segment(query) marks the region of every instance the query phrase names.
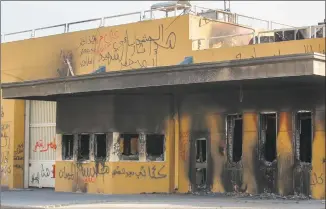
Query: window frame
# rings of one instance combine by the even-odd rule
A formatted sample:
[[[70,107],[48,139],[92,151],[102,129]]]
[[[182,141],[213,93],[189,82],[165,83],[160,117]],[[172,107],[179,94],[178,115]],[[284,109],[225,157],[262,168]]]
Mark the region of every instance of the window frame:
[[[144,152],[146,159],[147,162],[165,162],[166,160],[166,135],[163,133],[144,133],[145,137],[145,152]],[[148,159],[147,146],[147,139],[148,135],[158,135],[163,136],[163,160],[160,161],[154,160],[155,161],[151,160]]]
[[[119,145],[119,151],[120,151],[118,155],[119,155],[119,161],[130,162],[140,162],[140,156],[139,147],[139,143],[140,133],[130,133],[126,132],[128,133],[119,133],[118,143]],[[131,159],[124,159],[124,156],[127,157],[131,155],[124,155],[124,150],[121,152],[120,144],[121,140],[121,138],[123,138],[123,144],[125,139],[126,138],[122,137],[123,135],[138,135],[137,146],[137,153],[138,151],[137,155],[138,157],[137,161],[135,158],[135,160]],[[131,142],[132,136],[130,139],[130,148],[131,146]],[[125,149],[124,146],[123,149]]]
[[[230,136],[228,120],[232,115],[232,117],[236,116],[237,118],[241,117],[242,123],[242,142],[241,146],[243,146],[243,135],[244,131],[243,127],[244,127],[243,117],[243,113],[229,113],[231,114],[226,114],[225,119],[225,126],[227,150],[227,161],[232,165],[234,165],[241,164],[243,157],[243,151],[242,149],[241,156],[241,157],[239,161],[233,161],[233,152],[234,134],[234,124],[231,125],[233,125],[232,136]],[[233,119],[234,122],[237,119]]]
[[[109,155],[108,151],[109,151],[108,133],[94,133],[93,136],[93,143],[94,157],[94,161],[109,161]],[[106,152],[105,158],[98,158],[97,155],[97,135],[105,135],[105,143],[106,141],[105,154]]]
[[[271,166],[277,163],[277,142],[279,131],[279,113],[275,111],[263,111],[258,113],[258,144],[259,148],[258,151],[259,155],[259,160],[265,164],[267,166]],[[262,117],[263,115],[267,115],[270,114],[275,114],[276,120],[276,139],[275,150],[276,158],[272,161],[267,161],[265,157],[265,151],[266,135],[264,135],[264,131],[262,127]]]
[[[298,114],[301,113],[310,113],[311,115],[311,154],[311,158],[312,160],[313,148],[314,133],[315,127],[314,120],[315,118],[314,111],[310,110],[296,110],[293,116],[294,120],[293,119],[294,123],[294,155],[297,162],[301,165],[306,165],[310,166],[312,165],[312,161],[310,162],[304,162],[300,160],[300,135],[298,127],[299,127],[299,119]]]
[[[61,154],[63,162],[64,161],[74,161],[75,157],[75,150],[74,152],[75,148],[74,150],[75,144],[75,135],[73,134],[61,134],[61,146],[62,144],[61,148],[62,154]],[[71,158],[66,158],[66,155],[65,155],[67,147],[65,146],[63,146],[64,136],[72,136],[72,153]]]
[[[76,151],[77,149],[76,160],[78,162],[87,162],[91,161],[91,154],[92,146],[91,148],[92,143],[92,141],[91,143],[93,137],[91,133],[80,133],[78,134],[77,135],[77,147]],[[88,135],[89,137],[89,148],[88,159],[79,159],[79,155],[81,144],[81,139],[82,135]]]

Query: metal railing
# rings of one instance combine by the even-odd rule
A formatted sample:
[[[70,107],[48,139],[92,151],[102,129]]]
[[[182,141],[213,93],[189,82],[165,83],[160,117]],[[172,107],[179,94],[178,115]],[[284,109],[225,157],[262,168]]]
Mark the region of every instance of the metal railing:
[[[216,20],[228,22],[241,25],[248,27],[266,29],[264,30],[269,30],[286,27],[294,27],[284,24],[275,22],[253,17],[235,13],[232,13],[227,11],[215,9],[211,9],[203,7],[198,6],[194,6],[194,12],[195,14],[201,16],[204,12],[204,14],[207,13],[212,12],[216,13]]]
[[[218,48],[227,47],[241,46],[253,44],[267,43],[276,42],[297,40],[301,39],[322,38],[326,38],[326,29],[325,25],[317,25],[315,26],[301,27],[277,29],[275,30],[262,31],[257,33],[253,32],[251,33],[237,34],[225,36],[205,38],[193,39],[192,42],[192,50],[202,50],[212,48],[216,48],[215,46],[211,46],[211,41],[216,40],[220,40],[220,44]],[[247,38],[242,40],[239,38],[244,36],[248,36],[248,40]],[[228,44],[227,42],[232,43]],[[227,44],[223,44],[226,42]]]
[[[197,6],[193,6],[194,9],[193,10],[194,14],[198,16],[202,16],[220,21],[222,21],[232,23],[236,23],[235,18],[236,15],[237,14],[226,11],[217,9],[211,9],[203,7]],[[215,16],[212,16],[213,15]]]
[[[262,38],[265,37],[264,43],[269,42],[276,42],[277,38],[280,41],[288,41],[300,39],[322,38],[325,38],[326,35],[325,30],[325,25],[318,25],[316,26],[300,27],[290,28],[286,28],[274,30],[264,31],[258,32],[258,40],[257,42],[258,44],[262,42]]]
[[[80,21],[61,24],[22,31],[11,33],[1,34],[1,43],[11,41],[7,39],[15,35],[22,35],[24,38],[10,40],[13,41],[22,40],[26,39],[39,37],[59,34],[90,29],[112,25],[118,25],[111,23],[116,23],[119,21],[110,21],[111,24],[106,24],[108,19],[117,18],[121,18],[125,17],[136,16],[136,18],[129,22],[124,22],[120,24],[123,24],[147,20],[156,19],[154,13],[154,12],[161,11],[161,9],[152,9],[150,10],[142,11],[124,14],[105,17],[100,18],[96,18]],[[205,16],[204,14],[208,12],[215,13],[216,17],[215,19],[221,21],[237,24],[240,24],[244,26],[255,27],[252,22],[257,21],[262,23],[267,27],[263,29],[271,29],[273,23],[285,26],[285,25],[261,19],[238,14],[225,11],[221,10],[215,10],[198,6],[194,6],[187,12],[200,16]],[[72,26],[80,24],[86,24],[95,23],[91,26],[86,28],[79,28],[75,30],[72,30]],[[51,32],[51,33],[44,35],[37,34],[46,31],[44,30],[55,29],[55,28],[59,30],[55,33]],[[242,23],[242,19],[248,19],[250,23]],[[174,15],[180,15],[175,9]],[[161,17],[158,18],[162,18],[166,17],[166,14]]]

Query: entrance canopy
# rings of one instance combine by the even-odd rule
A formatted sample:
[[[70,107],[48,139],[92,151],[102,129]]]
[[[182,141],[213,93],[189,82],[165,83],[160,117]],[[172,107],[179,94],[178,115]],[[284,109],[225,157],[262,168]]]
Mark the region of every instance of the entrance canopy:
[[[241,84],[257,86],[258,85],[278,85],[281,83],[285,83],[293,85],[300,85],[303,83],[310,85],[324,85],[325,81],[325,54],[311,53],[313,54],[299,54],[257,58],[217,62],[194,64],[157,67],[143,69],[109,72],[97,74],[75,76],[63,78],[56,78],[23,82],[5,83],[1,86],[4,99],[48,100],[55,101],[58,97],[76,95],[81,95],[112,92],[110,93],[140,91],[157,91],[162,90],[166,93],[176,89],[189,88],[196,89],[209,88],[213,85],[237,85]]]

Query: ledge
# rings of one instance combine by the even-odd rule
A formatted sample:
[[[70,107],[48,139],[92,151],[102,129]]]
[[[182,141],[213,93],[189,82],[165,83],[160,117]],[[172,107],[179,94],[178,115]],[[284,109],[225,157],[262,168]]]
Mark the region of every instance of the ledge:
[[[97,74],[91,74],[62,78],[55,78],[31,81],[8,83],[2,83],[3,99],[27,99],[33,97],[52,97],[58,95],[63,95],[80,94],[85,93],[131,89],[155,87],[172,86],[235,81],[295,77],[325,77],[325,72],[321,69],[325,69],[325,54],[312,53],[310,54],[298,54],[268,57],[216,62],[157,67],[142,69],[108,72]]]

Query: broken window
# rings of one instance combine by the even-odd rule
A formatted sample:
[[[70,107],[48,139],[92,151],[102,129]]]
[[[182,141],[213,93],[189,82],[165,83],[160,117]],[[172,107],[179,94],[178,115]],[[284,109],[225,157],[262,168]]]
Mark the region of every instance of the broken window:
[[[207,143],[205,138],[199,138],[201,139],[197,139],[196,144],[196,162],[197,162],[201,163],[206,162],[206,157]]]
[[[96,160],[105,160],[107,156],[107,143],[106,134],[95,134],[95,156]]]
[[[139,160],[138,149],[138,141],[139,135],[137,134],[121,134],[120,139],[120,151],[122,159],[123,160]]]
[[[261,137],[263,147],[264,159],[269,162],[273,162],[276,158],[276,151],[277,131],[277,117],[276,113],[263,113],[260,115],[261,129]]]
[[[77,160],[89,160],[90,148],[90,135],[88,134],[83,134],[79,136],[78,145],[78,151]]]
[[[228,115],[227,118],[227,136],[229,147],[229,155],[232,154],[232,156],[228,156],[232,159],[232,162],[238,162],[241,160],[242,156],[242,148],[243,134],[242,115]]]
[[[151,161],[164,161],[164,143],[165,139],[164,135],[154,134],[149,134],[147,135],[146,136],[146,152],[147,156],[146,158]]]
[[[74,140],[74,136],[72,135],[62,135],[62,154],[63,160],[72,160],[73,158],[73,154]]]
[[[312,116],[311,112],[298,112],[297,115],[297,131],[299,138],[299,151],[300,161],[302,162],[306,162],[311,163],[312,155],[312,137],[313,133],[312,128]]]
[[[196,183],[198,188],[201,189],[205,188],[206,187],[207,179],[207,155],[207,142],[206,138],[198,138],[196,141]]]

